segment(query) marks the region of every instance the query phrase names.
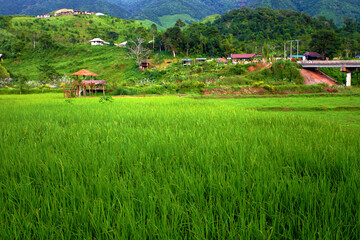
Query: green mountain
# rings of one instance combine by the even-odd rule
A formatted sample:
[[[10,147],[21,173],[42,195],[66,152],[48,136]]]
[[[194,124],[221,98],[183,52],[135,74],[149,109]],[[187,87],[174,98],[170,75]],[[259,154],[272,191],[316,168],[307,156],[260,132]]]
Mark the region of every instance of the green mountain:
[[[96,12],[108,12],[110,15],[125,18],[131,17],[130,16],[129,12],[125,10],[121,7],[117,5],[110,3],[105,0],[79,0],[75,1],[69,0],[25,0],[0,0],[0,15],[32,15],[45,14],[62,8],[79,9]]]
[[[313,16],[323,16],[334,21],[338,26],[343,23],[344,17],[360,19],[360,0],[77,0],[79,1],[68,0],[0,0],[0,15],[7,15],[20,14],[31,15],[44,14],[62,8],[69,8],[103,12],[108,12],[110,15],[141,20],[150,20],[165,27],[176,23],[171,20],[173,15],[178,16],[184,21],[189,23],[194,21],[198,21],[210,15],[217,14],[221,14],[234,8],[249,7],[253,8],[260,7],[268,7],[275,10],[282,9],[288,9],[303,12]]]
[[[329,19],[333,19],[337,25],[342,25],[344,17],[360,19],[360,0],[280,0],[282,1],[274,0],[248,0],[248,6],[253,7],[268,7],[272,9],[289,9],[304,12],[312,16],[323,16]]]

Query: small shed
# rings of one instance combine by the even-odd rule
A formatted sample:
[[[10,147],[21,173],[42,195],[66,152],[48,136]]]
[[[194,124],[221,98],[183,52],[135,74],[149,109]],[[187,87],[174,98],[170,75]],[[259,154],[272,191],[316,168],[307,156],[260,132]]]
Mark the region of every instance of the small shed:
[[[301,61],[305,58],[304,57],[303,55],[291,55],[290,58],[291,56],[291,60],[292,62]]]
[[[190,66],[192,62],[192,59],[183,59],[181,60],[183,65],[184,66]]]
[[[105,42],[105,41],[99,38],[95,38],[91,40],[90,41],[91,45],[96,46],[108,45],[110,44],[109,42]]]
[[[202,63],[206,62],[207,59],[205,58],[196,58],[196,63]]]
[[[145,60],[141,62],[141,68],[144,69],[150,68],[150,62],[147,60]]]
[[[315,60],[324,59],[324,56],[323,56],[316,52],[307,52],[302,56],[304,56],[306,60]]]
[[[223,57],[224,58],[217,58],[217,61],[218,65],[227,65],[228,64],[228,60],[227,59]]]

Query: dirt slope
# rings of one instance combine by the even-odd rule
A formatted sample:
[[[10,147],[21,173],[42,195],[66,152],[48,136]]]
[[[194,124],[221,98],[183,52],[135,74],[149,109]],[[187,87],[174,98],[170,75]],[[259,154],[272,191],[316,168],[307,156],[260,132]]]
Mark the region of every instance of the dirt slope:
[[[312,85],[316,84],[325,83],[329,85],[330,86],[335,86],[339,85],[336,81],[319,70],[315,69],[314,70],[306,69],[302,69],[301,72],[301,74],[304,78],[304,84],[307,85]]]

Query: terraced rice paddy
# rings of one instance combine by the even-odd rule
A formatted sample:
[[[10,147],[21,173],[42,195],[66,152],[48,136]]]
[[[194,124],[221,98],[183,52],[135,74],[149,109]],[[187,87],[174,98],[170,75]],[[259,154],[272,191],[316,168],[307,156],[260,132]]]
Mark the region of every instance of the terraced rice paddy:
[[[354,119],[349,126],[339,113],[331,120],[305,112],[257,111],[251,109],[260,106],[279,107],[273,98],[266,104],[263,99],[207,100],[172,97],[144,98],[115,98],[114,102],[101,104],[97,99],[74,99],[66,103],[61,94],[22,96],[0,96],[0,158],[1,208],[0,217],[0,239],[243,239],[358,239],[360,235],[360,147],[358,111],[352,111]],[[336,107],[353,103],[359,106],[359,97],[343,99],[339,97],[330,99],[335,103],[329,105]],[[316,101],[298,98],[312,107]],[[288,102],[287,107],[298,107],[297,103]]]

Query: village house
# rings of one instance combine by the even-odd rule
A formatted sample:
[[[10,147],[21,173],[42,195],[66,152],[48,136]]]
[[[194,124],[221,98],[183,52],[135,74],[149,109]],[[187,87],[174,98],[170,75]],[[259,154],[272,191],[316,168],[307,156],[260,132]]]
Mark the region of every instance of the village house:
[[[50,14],[46,14],[44,15],[38,15],[35,17],[40,18],[49,18],[52,16]]]
[[[247,63],[253,62],[255,58],[260,57],[261,53],[254,53],[252,54],[231,54],[231,59],[233,64],[242,63],[242,64]]]
[[[323,56],[316,52],[307,52],[302,56],[304,56],[304,60],[320,60],[324,59],[324,56]]]
[[[227,65],[228,64],[228,60],[227,59],[223,57],[224,58],[217,58],[217,60],[216,60],[219,66],[220,65]]]
[[[127,41],[126,41],[124,42],[123,42],[119,44],[114,44],[114,46],[122,47],[126,47],[127,43]]]
[[[207,59],[205,58],[196,58],[196,63],[202,63],[206,62]]]
[[[95,38],[91,40],[90,41],[91,45],[94,46],[99,46],[108,45],[111,43],[106,42],[103,40],[99,38]]]
[[[192,59],[183,59],[181,60],[183,65],[184,66],[190,66],[192,61]]]

